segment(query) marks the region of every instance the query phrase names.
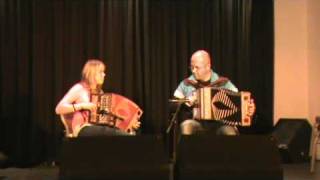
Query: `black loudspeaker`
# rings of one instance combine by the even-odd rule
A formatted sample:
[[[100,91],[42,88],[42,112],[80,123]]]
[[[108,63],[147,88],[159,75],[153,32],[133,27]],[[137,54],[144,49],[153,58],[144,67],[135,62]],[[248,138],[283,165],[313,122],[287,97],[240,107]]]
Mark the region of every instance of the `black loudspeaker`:
[[[311,126],[306,119],[287,119],[281,118],[277,123],[272,134],[276,142],[282,158],[282,162],[287,163],[304,162],[309,160],[309,150],[311,134],[312,129]]]
[[[179,146],[176,167],[177,171],[177,175],[176,179],[183,180],[208,180],[232,180],[236,179],[257,180],[283,180],[283,172],[281,164],[280,156],[274,141],[269,138],[271,137],[263,136],[244,135],[236,136],[199,135],[193,135],[191,136],[182,136]]]
[[[60,179],[72,179],[76,180],[91,179],[101,179],[105,180],[112,179],[122,180],[126,179],[130,180],[135,179],[147,179],[145,180],[155,179],[164,180],[173,178],[173,166],[169,160],[169,156],[161,136],[152,136],[146,135],[144,136],[121,136],[99,137],[85,137],[73,138],[64,140],[62,146],[60,168]]]

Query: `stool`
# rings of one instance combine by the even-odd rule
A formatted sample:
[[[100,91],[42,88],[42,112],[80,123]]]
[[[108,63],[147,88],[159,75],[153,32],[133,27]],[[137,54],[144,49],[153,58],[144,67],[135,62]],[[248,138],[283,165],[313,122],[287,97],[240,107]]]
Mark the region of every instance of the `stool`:
[[[319,140],[320,136],[320,116],[317,116],[315,120],[315,122],[313,128],[314,128],[313,131],[313,137],[311,153],[311,166],[310,171],[313,172],[314,172],[316,158],[317,152],[317,147],[320,142]]]

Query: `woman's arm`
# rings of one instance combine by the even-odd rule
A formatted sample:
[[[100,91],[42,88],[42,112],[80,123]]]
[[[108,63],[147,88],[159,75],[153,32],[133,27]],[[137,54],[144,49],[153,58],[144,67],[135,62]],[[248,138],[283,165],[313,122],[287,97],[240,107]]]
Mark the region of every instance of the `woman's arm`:
[[[78,83],[71,88],[60,101],[57,105],[55,109],[56,114],[60,115],[64,114],[73,113],[77,111],[84,110],[89,110],[91,111],[95,109],[96,107],[97,106],[93,103],[89,102],[89,97],[87,97],[87,101],[85,101],[82,99],[83,102],[79,102],[79,98],[88,96],[87,93],[88,93],[86,89],[83,88],[81,84]]]

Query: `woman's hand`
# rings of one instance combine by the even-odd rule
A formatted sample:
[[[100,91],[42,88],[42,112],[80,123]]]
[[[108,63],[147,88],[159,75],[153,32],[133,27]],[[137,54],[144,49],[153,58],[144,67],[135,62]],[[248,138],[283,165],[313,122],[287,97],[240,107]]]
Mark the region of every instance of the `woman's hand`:
[[[141,122],[139,121],[135,121],[132,126],[133,129],[137,129],[140,128]]]
[[[94,111],[95,111],[97,107],[96,108],[96,104],[89,102],[84,102],[82,103],[78,103],[74,104],[75,111],[85,110]]]

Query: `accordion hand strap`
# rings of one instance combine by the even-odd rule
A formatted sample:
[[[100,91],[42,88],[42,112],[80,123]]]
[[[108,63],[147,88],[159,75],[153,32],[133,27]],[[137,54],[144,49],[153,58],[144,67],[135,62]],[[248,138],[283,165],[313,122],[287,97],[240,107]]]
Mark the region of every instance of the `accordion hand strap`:
[[[208,87],[220,87],[226,84],[229,80],[228,78],[224,77],[220,77],[215,81],[206,86],[202,84],[195,80],[191,80],[187,78],[184,80],[184,84],[188,86],[192,86],[197,89],[199,88]]]
[[[219,77],[218,79],[210,84],[210,87],[220,87],[225,85],[229,80],[228,78],[224,77]]]

